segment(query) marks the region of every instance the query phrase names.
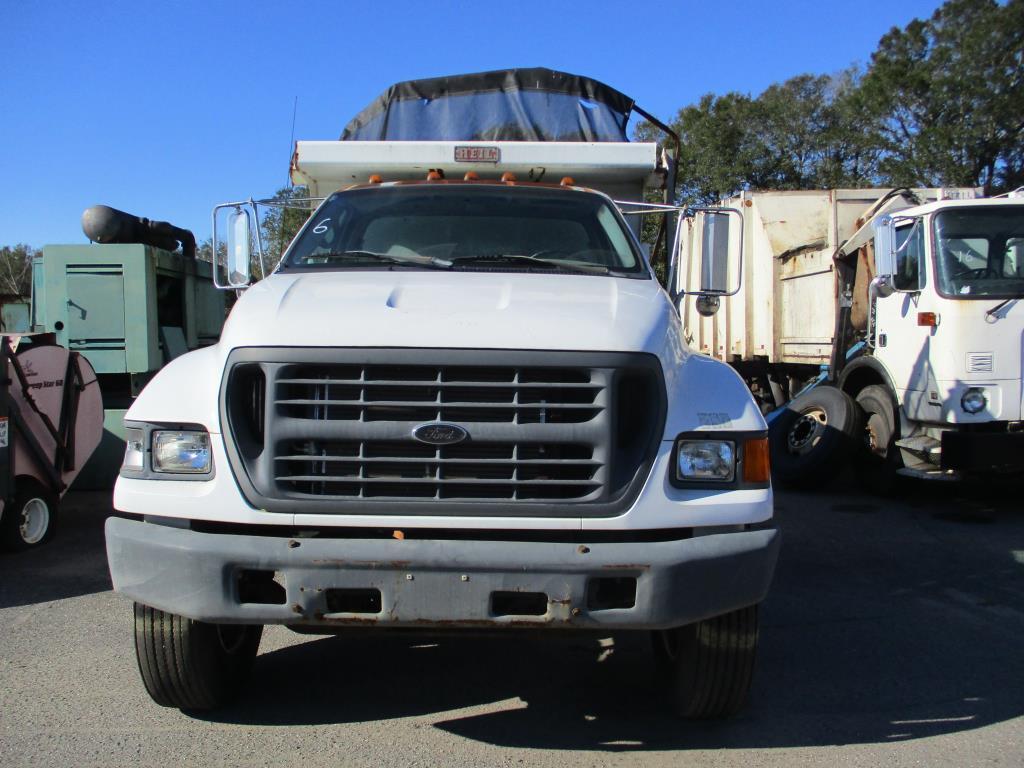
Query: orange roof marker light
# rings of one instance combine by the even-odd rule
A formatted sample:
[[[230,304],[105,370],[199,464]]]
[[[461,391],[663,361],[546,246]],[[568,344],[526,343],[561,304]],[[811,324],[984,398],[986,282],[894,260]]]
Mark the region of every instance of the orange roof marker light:
[[[368,179],[368,183],[373,184],[382,184],[382,177],[378,174],[371,174]]]
[[[560,182],[560,186],[567,187],[575,186],[575,182],[573,178],[569,176],[564,176]]]
[[[507,171],[502,174],[500,181],[506,183],[511,183],[517,181],[515,174],[509,171]]]
[[[435,181],[442,180],[444,177],[440,171],[431,169],[428,173],[426,177],[427,181]]]
[[[480,179],[479,175],[474,171],[468,171],[464,176],[464,181],[476,181]]]

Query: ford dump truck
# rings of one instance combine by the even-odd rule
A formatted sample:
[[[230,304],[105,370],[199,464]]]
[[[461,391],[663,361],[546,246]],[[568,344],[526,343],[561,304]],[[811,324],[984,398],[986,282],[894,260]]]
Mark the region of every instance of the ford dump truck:
[[[655,278],[634,231],[638,217],[625,217],[607,192],[634,208],[672,177],[655,144],[629,143],[624,132],[632,100],[593,80],[545,70],[515,70],[398,84],[349,125],[341,142],[298,142],[291,173],[321,201],[270,276],[242,292],[216,345],[178,357],[154,377],[125,416],[130,439],[114,496],[120,516],[106,522],[107,550],[114,588],[135,602],[135,645],[144,686],[156,703],[190,710],[221,706],[237,693],[254,662],[263,625],[280,624],[305,632],[336,632],[348,628],[648,630],[676,712],[691,717],[726,716],[741,707],[750,686],[758,633],[758,606],[769,588],[780,540],[774,528],[765,421],[743,380],[727,365],[691,351],[681,338],[677,307]],[[241,203],[219,209],[227,218],[226,262],[218,280],[233,288],[248,285],[251,211]]]
[[[806,484],[827,480],[852,458],[864,482],[878,491],[888,490],[898,474],[945,481],[975,474],[1013,474],[1024,470],[1021,340],[1024,322],[1024,197],[980,198],[979,189],[951,189],[748,192],[722,203],[743,211],[744,226],[721,239],[721,269],[744,274],[743,290],[721,300],[722,311],[701,316],[697,301],[686,299],[682,310],[684,335],[700,350],[732,364],[748,382],[771,421],[773,469],[780,479]],[[692,252],[700,246],[704,214],[697,214],[684,232],[682,250]],[[692,262],[676,276],[680,286],[694,285],[701,279]]]

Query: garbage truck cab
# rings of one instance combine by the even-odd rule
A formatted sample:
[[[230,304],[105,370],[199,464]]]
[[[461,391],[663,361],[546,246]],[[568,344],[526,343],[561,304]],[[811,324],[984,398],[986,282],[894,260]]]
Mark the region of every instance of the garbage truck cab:
[[[764,419],[740,377],[728,366],[693,352],[681,341],[678,307],[658,283],[636,235],[639,225],[622,213],[666,187],[672,171],[655,143],[628,143],[624,130],[633,101],[596,81],[546,70],[514,70],[397,85],[352,122],[340,142],[298,142],[291,170],[320,202],[271,275],[242,292],[216,345],[180,357],[155,376],[125,416],[131,439],[115,492],[115,507],[135,517],[107,521],[107,549],[114,588],[135,602],[136,651],[146,691],[161,705],[190,709],[213,708],[230,700],[250,673],[264,624],[281,624],[303,632],[375,629],[649,631],[678,714],[717,717],[738,711],[750,687],[758,634],[758,605],[766,595],[778,553]],[[228,240],[217,278],[228,288],[248,287],[253,218],[248,202],[218,207]],[[646,209],[677,211],[666,202]]]
[[[867,340],[883,386],[899,407],[899,425],[891,425],[881,413],[867,411],[868,434],[881,451],[897,438],[904,465],[920,472],[1019,472],[1024,470],[1024,429],[1022,425],[1022,345],[1024,322],[1024,197],[939,201],[880,218],[875,224],[876,276],[871,286],[876,305]]]

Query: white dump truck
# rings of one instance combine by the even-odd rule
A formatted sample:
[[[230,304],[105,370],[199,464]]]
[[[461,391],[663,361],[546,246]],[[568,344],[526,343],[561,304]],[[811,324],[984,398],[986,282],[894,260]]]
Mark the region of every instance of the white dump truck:
[[[1010,473],[1024,471],[1021,380],[1024,282],[1024,197],[980,198],[980,190],[959,188],[744,193],[721,204],[743,213],[742,228],[703,212],[687,223],[682,232],[683,268],[672,276],[677,291],[701,285],[699,250],[717,235],[720,312],[688,297],[682,306],[683,335],[696,349],[732,364],[747,380],[771,422],[773,468],[780,479],[806,483],[826,481],[853,458],[865,482],[881,491],[890,487],[897,473],[932,479],[955,479],[971,473]]]
[[[633,101],[596,81],[546,70],[516,70],[398,84],[351,123],[341,141],[297,142],[292,173],[320,202],[271,275],[241,293],[216,345],[178,357],[154,377],[125,416],[130,440],[114,496],[120,516],[106,523],[107,548],[114,589],[135,601],[135,645],[144,686],[158,704],[188,709],[218,707],[236,694],[257,653],[262,627],[271,623],[323,634],[351,628],[651,630],[676,711],[687,716],[725,716],[739,709],[749,690],[758,635],[758,605],[766,595],[777,557],[765,420],[743,381],[730,366],[691,351],[683,341],[677,307],[655,278],[634,230],[609,193],[631,210],[675,210],[640,204],[671,177],[655,143],[628,143],[624,129]],[[218,207],[228,231],[225,286],[248,286],[251,211],[240,203]]]

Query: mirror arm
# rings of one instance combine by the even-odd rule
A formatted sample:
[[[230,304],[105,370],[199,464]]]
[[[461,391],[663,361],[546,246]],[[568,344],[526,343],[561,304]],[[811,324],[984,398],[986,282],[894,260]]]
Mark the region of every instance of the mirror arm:
[[[868,318],[865,339],[868,348],[874,349],[875,318],[878,298],[885,298],[893,294],[894,290],[890,276],[876,275],[869,284],[868,289],[869,306],[868,311]]]

